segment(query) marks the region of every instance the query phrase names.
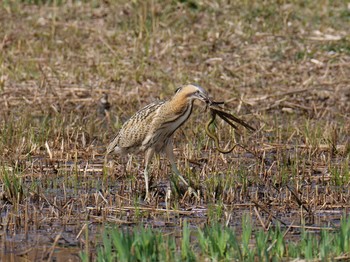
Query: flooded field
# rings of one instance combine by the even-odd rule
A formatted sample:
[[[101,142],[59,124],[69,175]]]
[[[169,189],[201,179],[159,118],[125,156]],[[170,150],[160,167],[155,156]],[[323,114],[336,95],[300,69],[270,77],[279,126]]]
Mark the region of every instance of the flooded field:
[[[268,229],[279,224],[290,231],[285,239],[297,239],[302,229],[318,232],[321,228],[333,231],[340,225],[341,218],[348,213],[349,204],[349,191],[348,187],[333,185],[331,176],[314,171],[302,180],[296,177],[298,191],[294,183],[286,182],[280,184],[270,178],[267,173],[253,176],[247,176],[242,179],[240,174],[217,174],[213,177],[205,176],[215,181],[198,184],[203,198],[199,201],[191,198],[182,199],[181,195],[165,202],[165,193],[168,182],[167,176],[160,174],[153,189],[154,196],[152,204],[144,202],[144,184],[141,170],[136,166],[129,177],[120,177],[114,172],[103,173],[103,159],[96,155],[95,159],[61,162],[40,158],[18,164],[22,170],[17,182],[12,178],[12,185],[18,183],[20,190],[16,191],[15,187],[4,188],[1,215],[1,222],[3,230],[1,249],[3,253],[2,258],[9,261],[21,258],[29,260],[62,260],[79,261],[79,256],[89,241],[92,247],[99,243],[105,225],[117,225],[122,228],[143,225],[148,228],[160,229],[166,234],[181,235],[183,221],[187,221],[193,229],[218,221],[233,228],[237,234],[241,231],[244,213],[250,215],[253,228]],[[204,163],[197,173],[208,174],[208,170]],[[159,172],[165,169],[165,174],[170,171],[162,163]],[[228,177],[233,178],[232,185],[224,185],[222,181],[229,184]],[[249,166],[246,160],[237,165]],[[91,247],[88,251],[93,253],[95,249]],[[9,178],[13,171],[7,171]],[[134,158],[135,163],[140,159]],[[234,159],[243,159],[237,156]]]

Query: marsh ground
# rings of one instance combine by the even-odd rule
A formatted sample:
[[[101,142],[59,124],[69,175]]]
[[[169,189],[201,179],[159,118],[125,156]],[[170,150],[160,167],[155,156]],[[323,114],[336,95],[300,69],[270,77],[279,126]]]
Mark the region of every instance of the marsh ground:
[[[336,228],[342,216],[349,213],[350,91],[350,7],[348,1],[149,1],[3,1],[0,5],[0,175],[2,184],[1,195],[1,251],[3,259],[78,259],[76,254],[87,246],[94,247],[104,225],[110,223],[126,227],[142,224],[177,235],[185,218],[193,228],[217,221],[240,229],[244,214],[251,215],[254,227],[266,229],[279,223],[292,228],[286,237],[297,238],[302,225],[316,231],[321,227]],[[214,99],[226,101],[226,107],[256,127],[259,132],[235,134],[224,123],[218,122],[217,127],[223,146],[234,138],[243,145],[227,155],[221,155],[204,132],[204,126],[209,117],[200,104],[186,125],[176,134],[175,145],[179,168],[201,195],[201,201],[173,194],[166,206],[164,193],[170,172],[167,161],[162,156],[154,161],[152,178],[153,190],[152,204],[144,203],[143,156],[134,156],[129,162],[118,159],[104,166],[103,159],[104,149],[123,122],[137,110],[148,103],[171,96],[178,85],[196,82],[207,90]],[[107,92],[111,106],[108,119],[99,113],[99,98]]]

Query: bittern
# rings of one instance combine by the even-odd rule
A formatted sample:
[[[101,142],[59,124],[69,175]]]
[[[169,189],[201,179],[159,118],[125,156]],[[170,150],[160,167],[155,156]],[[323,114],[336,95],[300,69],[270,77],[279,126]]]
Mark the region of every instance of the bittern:
[[[108,154],[114,151],[115,153],[122,154],[145,152],[145,163],[144,174],[146,194],[145,200],[150,201],[149,188],[149,165],[154,154],[164,152],[170,162],[172,170],[191,192],[192,189],[180,173],[175,162],[173,147],[173,140],[174,132],[187,121],[191,114],[194,100],[199,100],[208,103],[209,99],[206,91],[202,87],[191,84],[180,87],[170,99],[165,101],[160,101],[147,105],[132,116],[122,127],[117,135],[109,145],[106,152]]]

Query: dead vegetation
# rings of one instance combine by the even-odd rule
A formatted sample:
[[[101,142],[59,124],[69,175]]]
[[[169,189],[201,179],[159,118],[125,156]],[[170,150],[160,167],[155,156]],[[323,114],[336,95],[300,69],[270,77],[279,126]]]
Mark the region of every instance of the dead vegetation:
[[[276,1],[252,2],[170,1],[165,4],[161,1],[93,1],[86,3],[67,1],[46,2],[33,4],[29,1],[5,1],[0,6],[0,175],[2,185],[1,223],[2,227],[2,250],[19,254],[27,252],[32,246],[21,249],[16,244],[30,236],[59,236],[58,240],[37,238],[36,244],[50,242],[52,246],[80,248],[87,245],[85,231],[90,230],[88,238],[93,244],[100,225],[107,222],[125,225],[144,223],[151,227],[177,228],[184,218],[197,225],[218,221],[239,228],[242,214],[251,213],[254,225],[266,229],[278,222],[297,231],[304,224],[313,229],[338,226],[341,216],[348,213],[350,194],[349,190],[350,114],[350,49],[349,30],[350,8],[345,1],[330,2]],[[135,156],[129,160],[116,159],[113,165],[103,165],[103,151],[124,121],[137,110],[147,103],[170,96],[177,86],[194,81],[205,88],[215,100],[225,100],[227,108],[258,129],[253,135],[243,130],[240,137],[218,120],[217,127],[222,147],[230,148],[233,138],[245,147],[238,147],[230,154],[222,155],[215,150],[215,146],[205,134],[204,127],[210,116],[200,107],[194,111],[191,119],[176,136],[175,142],[179,168],[201,195],[201,201],[174,194],[165,202],[166,187],[171,170],[162,157],[153,163],[153,203],[149,206],[142,202],[144,191],[142,156]],[[107,92],[111,106],[108,118],[99,112],[99,98]],[[34,257],[48,258],[52,249]]]

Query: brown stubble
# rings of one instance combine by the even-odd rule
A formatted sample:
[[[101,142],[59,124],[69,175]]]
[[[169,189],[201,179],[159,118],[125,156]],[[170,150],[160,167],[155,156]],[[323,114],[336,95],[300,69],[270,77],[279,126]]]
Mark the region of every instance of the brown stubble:
[[[220,1],[217,5],[205,0],[199,10],[194,10],[181,3],[164,5],[156,1],[135,6],[127,2],[91,4],[68,4],[61,7],[15,3],[1,8],[0,101],[0,125],[1,135],[0,148],[1,180],[4,185],[5,172],[11,179],[10,184],[19,183],[5,190],[3,207],[10,210],[2,221],[9,233],[19,229],[29,233],[39,228],[52,228],[58,234],[63,226],[72,228],[72,243],[83,243],[83,238],[74,239],[86,222],[96,224],[107,222],[125,225],[142,222],[157,225],[166,218],[178,227],[180,217],[214,220],[209,211],[220,209],[218,220],[239,226],[243,213],[259,213],[262,218],[254,223],[264,227],[279,220],[287,224],[306,221],[315,226],[335,224],[347,209],[350,195],[348,190],[349,178],[349,38],[348,20],[342,14],[344,6],[322,2],[319,7],[310,3],[304,8],[298,0],[281,7],[272,1],[250,6],[236,2],[229,6]],[[176,87],[189,82],[197,82],[206,89],[215,100],[227,102],[225,109],[241,117],[260,131],[252,135],[243,130],[238,136],[223,122],[217,121],[217,130],[222,147],[234,139],[245,145],[246,149],[238,147],[229,155],[220,155],[203,130],[209,116],[200,109],[194,108],[192,116],[175,136],[176,153],[179,168],[201,193],[201,203],[190,198],[180,199],[171,198],[169,214],[164,208],[165,190],[158,185],[167,183],[171,171],[165,159],[155,160],[153,166],[154,201],[151,207],[140,202],[144,192],[142,155],[123,161],[117,157],[113,167],[107,170],[103,162],[103,150],[126,120],[141,107],[156,100],[171,97]],[[112,107],[110,111],[111,124],[97,114],[98,102],[103,92],[108,93]]]

